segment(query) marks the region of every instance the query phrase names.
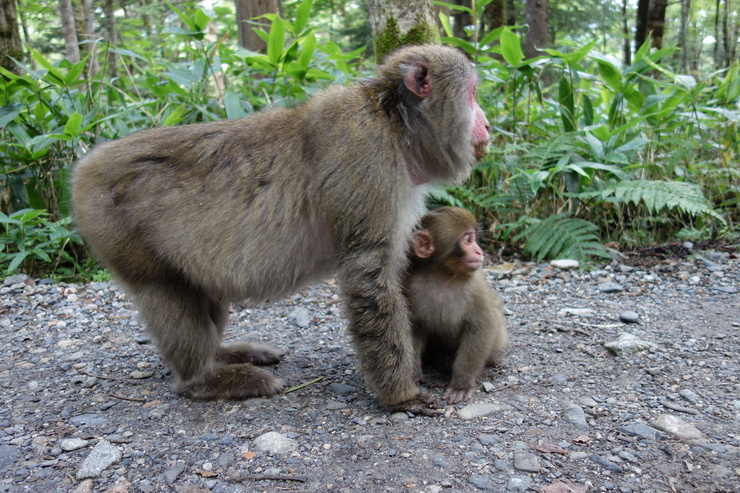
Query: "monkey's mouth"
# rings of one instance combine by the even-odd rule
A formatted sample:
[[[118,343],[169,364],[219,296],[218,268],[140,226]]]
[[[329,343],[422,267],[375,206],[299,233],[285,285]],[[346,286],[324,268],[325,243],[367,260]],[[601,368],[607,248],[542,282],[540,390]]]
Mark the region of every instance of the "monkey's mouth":
[[[474,145],[474,151],[476,160],[481,161],[485,158],[488,153],[489,145],[489,143],[478,143]]]
[[[463,264],[465,268],[471,271],[473,271],[477,270],[482,267],[483,261],[481,260],[477,260],[473,261],[464,261]]]

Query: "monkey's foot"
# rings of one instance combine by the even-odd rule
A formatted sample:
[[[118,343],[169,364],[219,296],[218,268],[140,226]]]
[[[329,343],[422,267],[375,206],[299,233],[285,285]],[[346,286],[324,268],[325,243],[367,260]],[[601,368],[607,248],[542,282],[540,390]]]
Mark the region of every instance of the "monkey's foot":
[[[274,395],[282,390],[283,386],[282,381],[268,371],[249,364],[233,364],[220,367],[215,373],[198,379],[180,383],[176,391],[186,397],[202,400],[212,400],[216,399],[237,400],[254,397]]]
[[[249,363],[260,366],[277,364],[284,353],[276,349],[269,346],[256,343],[241,342],[224,345],[219,349],[217,356],[217,361],[224,364],[232,364]]]
[[[404,411],[419,415],[432,416],[436,416],[442,413],[442,407],[436,397],[431,394],[425,392],[419,391],[414,398],[388,406],[390,411]]]
[[[451,404],[456,404],[463,401],[467,401],[471,397],[475,390],[475,388],[455,388],[449,387],[443,394],[442,399],[446,401]]]

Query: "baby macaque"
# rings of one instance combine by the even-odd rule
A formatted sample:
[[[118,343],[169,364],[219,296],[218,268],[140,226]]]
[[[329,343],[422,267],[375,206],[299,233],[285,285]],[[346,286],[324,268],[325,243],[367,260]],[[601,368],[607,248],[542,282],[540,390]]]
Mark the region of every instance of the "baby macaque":
[[[421,376],[421,356],[432,347],[445,349],[454,354],[451,381],[442,398],[452,404],[468,400],[477,387],[477,381],[487,364],[500,364],[503,351],[508,339],[500,297],[488,284],[482,268],[483,254],[476,240],[477,221],[471,213],[462,208],[442,207],[427,214],[421,220],[420,229],[414,232],[412,241],[411,264],[406,283],[411,314],[415,348]]]

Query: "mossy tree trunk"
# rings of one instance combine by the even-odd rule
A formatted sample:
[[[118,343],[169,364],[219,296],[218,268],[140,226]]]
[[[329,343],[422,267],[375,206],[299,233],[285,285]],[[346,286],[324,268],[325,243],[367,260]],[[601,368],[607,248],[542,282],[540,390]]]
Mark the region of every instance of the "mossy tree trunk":
[[[404,45],[415,45],[439,42],[439,38],[432,0],[367,0],[370,20],[372,28],[376,60],[380,62],[386,54]]]
[[[20,74],[21,70],[13,61],[11,57],[21,61],[23,57],[22,47],[18,29],[18,17],[16,7],[15,0],[0,0],[0,66],[16,74]]]

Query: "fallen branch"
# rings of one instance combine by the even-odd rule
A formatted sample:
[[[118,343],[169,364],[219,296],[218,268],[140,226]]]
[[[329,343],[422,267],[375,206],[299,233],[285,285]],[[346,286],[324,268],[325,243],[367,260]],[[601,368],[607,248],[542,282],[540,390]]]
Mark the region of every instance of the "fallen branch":
[[[315,379],[304,383],[286,390],[283,393],[285,394],[293,392],[301,389],[307,386],[318,382],[324,379],[324,378],[325,377],[321,376]]]

